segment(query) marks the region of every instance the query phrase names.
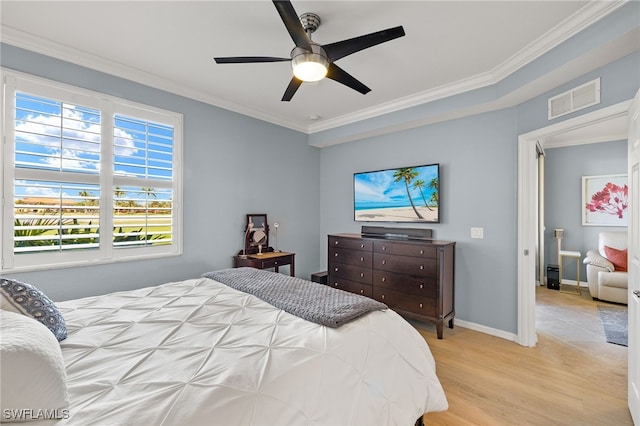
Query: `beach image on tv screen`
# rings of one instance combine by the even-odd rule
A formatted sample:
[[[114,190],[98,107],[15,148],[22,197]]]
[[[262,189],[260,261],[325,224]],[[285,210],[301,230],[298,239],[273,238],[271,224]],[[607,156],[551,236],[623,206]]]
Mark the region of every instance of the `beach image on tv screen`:
[[[439,222],[439,164],[432,164],[423,166],[354,173],[354,217],[356,221],[424,222]]]

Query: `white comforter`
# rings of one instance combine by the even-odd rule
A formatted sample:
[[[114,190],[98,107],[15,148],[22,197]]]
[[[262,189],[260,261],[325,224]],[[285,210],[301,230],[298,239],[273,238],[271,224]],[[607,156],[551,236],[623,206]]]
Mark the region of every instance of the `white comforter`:
[[[69,337],[61,344],[68,375],[70,418],[56,423],[88,426],[100,424],[126,425],[303,425],[412,425],[422,413],[447,409],[446,399],[435,373],[434,360],[423,338],[405,321],[392,310],[372,312],[335,330],[297,318],[250,295],[239,292],[215,281],[202,278],[125,292],[57,303],[67,322]]]

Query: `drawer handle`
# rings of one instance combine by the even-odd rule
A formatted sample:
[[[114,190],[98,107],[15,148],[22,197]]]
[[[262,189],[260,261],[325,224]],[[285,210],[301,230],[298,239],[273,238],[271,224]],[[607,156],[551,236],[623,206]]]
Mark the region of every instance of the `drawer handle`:
[[[338,245],[339,243],[339,241],[335,241],[334,244],[334,245]]]
[[[361,262],[364,262],[364,258],[362,256],[360,259]]]
[[[385,295],[383,293],[381,296],[382,299],[385,299]]]
[[[421,302],[419,305],[420,308],[423,308],[423,304]]]
[[[420,284],[419,288],[422,289],[423,289],[423,284]]]
[[[419,269],[422,270],[424,269],[424,266],[422,265],[420,265]]]
[[[334,257],[338,257],[338,253],[334,253]]]
[[[275,261],[274,264],[277,265],[278,265],[278,261]]]
[[[382,250],[385,251],[386,251],[386,246],[382,246]]]
[[[360,273],[360,276],[361,278],[364,277],[364,273]]]
[[[363,248],[364,248],[364,244],[361,244],[360,247]]]
[[[338,287],[338,283],[336,281],[334,284],[334,287]]]
[[[381,264],[382,262],[382,264],[386,264],[386,260],[382,260]]]
[[[362,289],[360,289],[360,293],[363,294],[364,292],[364,290]]]
[[[420,252],[421,255],[424,254],[424,250],[421,249]]]
[[[339,269],[340,268],[336,267],[334,269],[335,272],[339,271]]]
[[[387,281],[386,280],[386,277],[382,277],[381,280],[383,282]]]

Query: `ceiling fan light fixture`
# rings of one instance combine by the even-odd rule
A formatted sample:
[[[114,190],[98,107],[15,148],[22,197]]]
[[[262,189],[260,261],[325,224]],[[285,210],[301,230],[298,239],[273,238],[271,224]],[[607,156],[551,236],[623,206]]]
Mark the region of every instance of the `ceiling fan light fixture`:
[[[326,76],[329,64],[327,57],[323,53],[319,46],[311,45],[315,52],[309,52],[299,48],[294,49],[291,62],[293,73],[295,77],[304,82],[313,82],[321,80]]]

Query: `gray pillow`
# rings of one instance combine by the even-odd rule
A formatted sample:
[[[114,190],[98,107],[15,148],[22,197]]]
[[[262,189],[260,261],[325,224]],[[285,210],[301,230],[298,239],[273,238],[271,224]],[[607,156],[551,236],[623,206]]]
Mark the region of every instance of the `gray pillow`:
[[[67,336],[67,332],[65,320],[60,312],[53,302],[43,293],[31,284],[23,283],[15,280],[0,278],[0,307],[5,310],[11,311],[32,317],[46,326],[54,335],[58,341],[64,340]]]

